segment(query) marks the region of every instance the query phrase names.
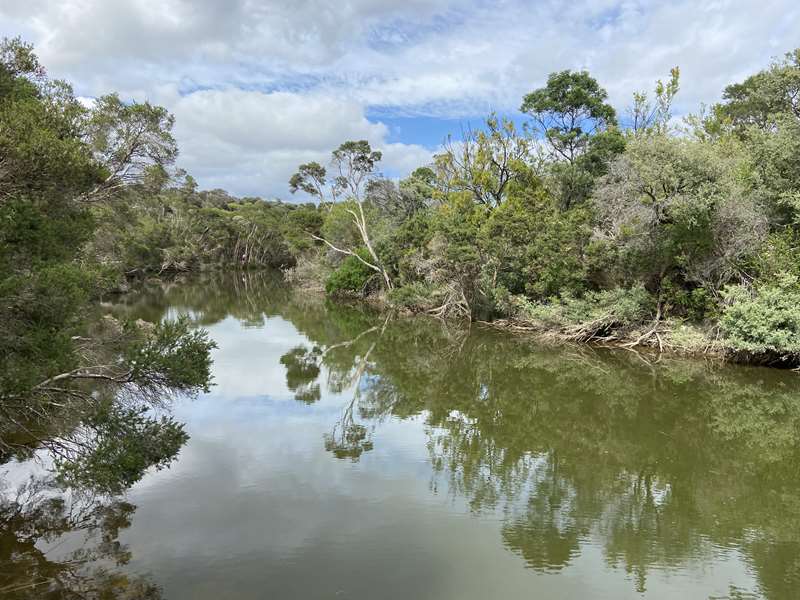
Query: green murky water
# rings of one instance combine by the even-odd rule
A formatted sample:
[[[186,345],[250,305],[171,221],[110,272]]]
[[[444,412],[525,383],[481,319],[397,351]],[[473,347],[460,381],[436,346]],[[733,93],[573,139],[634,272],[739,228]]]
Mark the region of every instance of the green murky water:
[[[112,535],[128,552],[122,571],[147,578],[168,599],[374,599],[799,598],[800,587],[800,376],[788,372],[637,355],[631,352],[547,347],[526,338],[475,327],[462,328],[423,318],[394,319],[352,307],[331,305],[288,289],[272,277],[252,274],[154,287],[127,297],[114,311],[151,320],[188,312],[217,340],[212,393],[173,407],[191,437],[171,469],[149,474],[128,492],[126,521]],[[42,552],[57,556],[64,544],[62,538],[34,540]]]

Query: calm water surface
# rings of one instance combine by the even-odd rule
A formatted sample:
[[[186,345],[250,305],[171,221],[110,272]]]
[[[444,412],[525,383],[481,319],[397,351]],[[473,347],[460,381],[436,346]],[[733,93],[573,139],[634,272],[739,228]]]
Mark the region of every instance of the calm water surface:
[[[254,274],[152,287],[128,297],[114,311],[151,320],[188,313],[216,339],[213,392],[194,401],[179,402],[173,411],[192,437],[170,469],[152,473],[132,488],[126,500],[136,507],[118,538],[130,551],[129,572],[149,577],[168,599],[449,599],[800,598],[800,382],[797,374],[665,358],[658,363],[630,352],[546,347],[527,339],[478,328],[449,327],[429,319],[391,319],[351,307],[331,305],[289,290],[272,278]]]

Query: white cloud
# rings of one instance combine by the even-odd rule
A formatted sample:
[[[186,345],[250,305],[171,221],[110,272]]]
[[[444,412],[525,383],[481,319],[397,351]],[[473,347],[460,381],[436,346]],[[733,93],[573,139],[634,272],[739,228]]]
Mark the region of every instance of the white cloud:
[[[259,149],[266,143],[288,150],[326,150],[342,140],[342,134],[374,140],[382,138],[386,133],[386,127],[379,123],[372,123],[364,117],[362,107],[351,100],[339,100],[331,96],[278,91],[269,93],[234,89],[198,91],[179,98],[173,105],[176,116],[181,120],[180,131],[200,131],[242,148]]]
[[[618,109],[624,109],[634,89],[649,89],[675,65],[682,67],[682,87],[676,106],[682,113],[718,99],[724,86],[757,70],[799,43],[800,5],[794,0],[714,0],[710,2],[643,0],[577,0],[573,2],[512,0],[344,0],[334,3],[322,0],[6,0],[0,4],[0,34],[21,34],[33,42],[53,74],[74,81],[77,92],[86,97],[117,89],[125,97],[158,101],[176,113],[183,160],[205,186],[225,184],[236,192],[286,195],[285,177],[299,160],[319,159],[344,139],[366,138],[386,151],[388,170],[402,170],[428,152],[412,144],[390,144],[386,126],[364,117],[369,107],[380,107],[380,114],[425,115],[472,118],[489,110],[514,111],[525,93],[542,84],[549,71],[587,67],[605,86]]]
[[[383,124],[369,121],[364,115],[363,106],[352,100],[311,93],[271,92],[248,91],[230,88],[219,90],[205,90],[165,99],[176,117],[176,136],[181,142],[182,154],[179,163],[190,172],[203,174],[203,184],[208,187],[219,187],[243,193],[287,197],[287,180],[299,164],[313,160],[325,164],[334,148],[347,139],[366,139],[375,147],[384,151],[383,168],[391,174],[404,174],[430,160],[430,151],[414,144],[386,143],[387,129]]]

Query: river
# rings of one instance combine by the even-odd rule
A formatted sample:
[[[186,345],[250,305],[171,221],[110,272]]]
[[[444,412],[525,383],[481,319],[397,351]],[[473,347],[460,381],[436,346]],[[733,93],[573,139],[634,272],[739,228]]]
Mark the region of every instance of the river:
[[[122,572],[146,578],[167,599],[455,599],[798,598],[800,576],[800,375],[783,371],[583,347],[543,345],[532,338],[423,318],[396,318],[358,307],[331,303],[287,287],[271,275],[252,273],[147,286],[108,307],[118,315],[153,320],[188,314],[219,344],[214,353],[214,388],[197,399],[177,402],[171,410],[191,437],[169,469],[151,472],[126,493],[127,518],[111,538],[127,550]],[[59,553],[64,543],[61,537],[36,541],[44,552]]]

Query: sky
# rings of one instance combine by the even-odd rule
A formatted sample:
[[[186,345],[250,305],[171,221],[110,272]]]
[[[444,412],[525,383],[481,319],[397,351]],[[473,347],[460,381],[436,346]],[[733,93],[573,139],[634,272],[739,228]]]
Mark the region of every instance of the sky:
[[[685,115],[719,99],[725,86],[767,66],[771,60],[800,45],[800,3],[795,0],[574,0],[568,3],[551,0],[149,0],[0,0],[0,35],[21,37],[33,43],[50,76],[70,80],[79,96],[90,98],[116,90],[124,99],[151,102],[167,107],[176,117],[175,134],[181,151],[178,165],[193,174],[202,188],[223,188],[235,194],[292,200],[286,181],[299,164],[313,160],[325,163],[331,150],[347,139],[366,139],[385,154],[380,168],[389,177],[401,177],[428,161],[449,132],[456,136],[467,123],[475,127],[490,110],[516,119],[523,94],[543,85],[550,71],[587,68],[608,91],[611,103],[623,115],[634,90],[651,90],[656,79],[667,77],[672,66],[681,67],[681,89],[674,112]]]

